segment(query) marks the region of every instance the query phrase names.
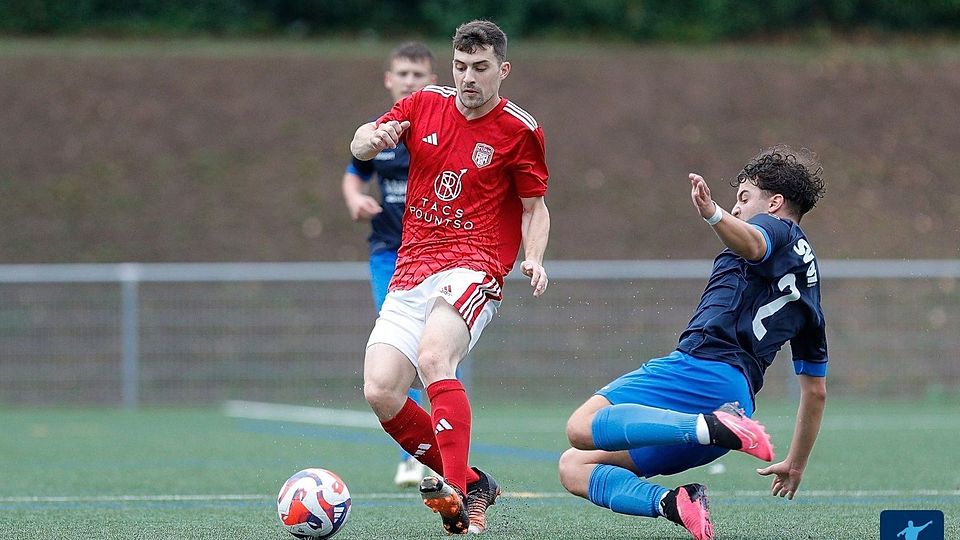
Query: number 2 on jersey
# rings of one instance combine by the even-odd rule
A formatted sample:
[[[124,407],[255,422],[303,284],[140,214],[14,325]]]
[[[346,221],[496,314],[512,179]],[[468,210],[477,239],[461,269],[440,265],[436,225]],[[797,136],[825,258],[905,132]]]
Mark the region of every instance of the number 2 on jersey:
[[[767,332],[767,330],[762,321],[766,318],[771,316],[781,309],[790,302],[798,300],[801,296],[796,284],[796,276],[789,272],[778,281],[778,287],[780,291],[787,292],[787,294],[777,298],[771,302],[760,307],[757,312],[752,322],[753,331],[758,341],[763,339]]]

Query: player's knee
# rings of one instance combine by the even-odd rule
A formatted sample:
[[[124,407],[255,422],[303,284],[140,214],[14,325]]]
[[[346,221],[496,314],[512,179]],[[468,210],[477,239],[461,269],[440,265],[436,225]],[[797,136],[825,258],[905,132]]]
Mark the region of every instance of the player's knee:
[[[570,491],[571,487],[572,474],[574,466],[576,449],[572,448],[568,449],[560,456],[558,464],[559,479],[564,488]]]
[[[455,377],[455,362],[449,356],[430,348],[426,348],[421,350],[418,360],[418,367],[421,375],[426,384],[439,380]]]
[[[388,419],[397,413],[405,401],[406,394],[391,387],[380,384],[374,381],[365,381],[363,388],[364,397],[377,416],[382,419]]]
[[[559,459],[558,468],[560,482],[567,491],[575,495],[586,497],[586,487],[583,481],[583,468],[585,465],[582,458],[583,451],[574,448],[570,448],[563,453]]]
[[[566,427],[566,434],[569,442],[574,449],[587,450],[595,449],[593,439],[591,422],[580,415],[574,414],[568,421]]]

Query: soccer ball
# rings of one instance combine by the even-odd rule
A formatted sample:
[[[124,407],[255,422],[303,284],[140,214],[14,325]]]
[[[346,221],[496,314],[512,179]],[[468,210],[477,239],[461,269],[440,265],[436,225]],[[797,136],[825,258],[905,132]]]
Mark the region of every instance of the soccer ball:
[[[349,516],[351,507],[351,498],[346,485],[337,475],[327,470],[318,468],[309,468],[296,473],[285,482],[278,495],[277,504],[278,516],[288,532],[300,539],[325,539],[333,537],[345,524]]]

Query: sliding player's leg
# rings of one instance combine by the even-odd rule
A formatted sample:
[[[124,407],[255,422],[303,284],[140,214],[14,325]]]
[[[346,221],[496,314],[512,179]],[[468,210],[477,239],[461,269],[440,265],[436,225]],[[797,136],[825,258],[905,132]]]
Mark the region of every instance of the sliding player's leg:
[[[566,430],[572,446],[579,449],[628,450],[653,446],[676,445],[709,445],[726,449],[739,450],[767,461],[773,458],[773,450],[768,435],[761,424],[750,419],[748,413],[732,402],[744,402],[752,410],[752,400],[744,378],[733,366],[720,362],[696,359],[675,351],[671,356],[651,360],[633,372],[624,375],[602,388],[571,416]]]
[[[760,424],[747,425],[748,414],[723,404],[726,400],[744,401],[752,407],[752,400],[744,377],[732,366],[718,362],[703,361],[676,352],[668,357],[653,360],[602,388],[571,415],[567,425],[567,435],[573,447],[564,454],[560,461],[561,480],[570,492],[617,512],[653,518],[661,515],[686,528],[696,540],[713,538],[706,488],[699,484],[689,484],[670,490],[640,478],[681,472],[711,462],[733,448],[749,451],[737,431],[749,427],[759,439],[769,442]]]
[[[663,516],[688,530],[694,538],[701,540],[713,538],[705,487],[699,484],[688,484],[672,490],[647,480],[631,453],[626,451],[612,452],[571,448],[562,455],[559,463],[560,479],[564,487],[573,494],[584,498],[597,505],[622,514],[655,518]]]

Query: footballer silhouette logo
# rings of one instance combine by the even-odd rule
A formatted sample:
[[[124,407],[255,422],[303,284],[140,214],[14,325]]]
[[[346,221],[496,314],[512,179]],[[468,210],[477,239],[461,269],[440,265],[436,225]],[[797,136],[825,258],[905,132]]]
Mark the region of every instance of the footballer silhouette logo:
[[[461,169],[459,174],[451,171],[443,171],[435,180],[434,187],[436,195],[441,201],[448,202],[454,200],[460,195],[462,188],[461,178],[468,169]]]
[[[945,540],[945,528],[944,515],[941,510],[883,510],[880,516],[880,540]]]

